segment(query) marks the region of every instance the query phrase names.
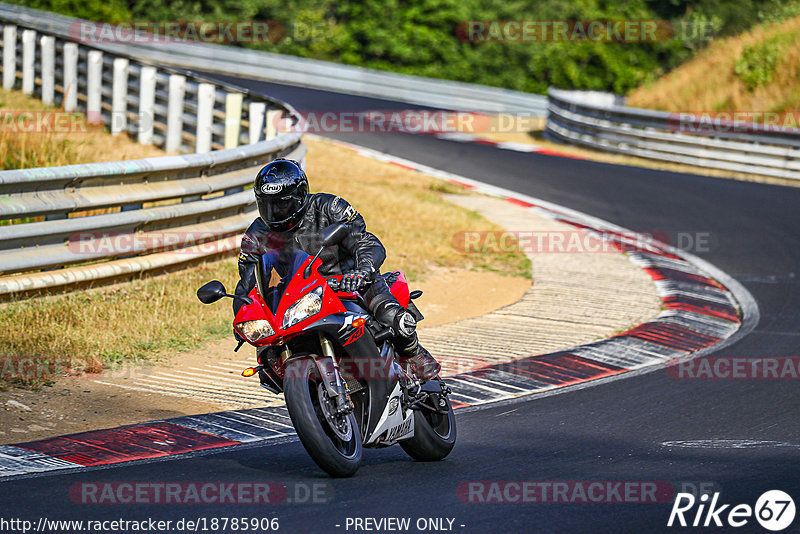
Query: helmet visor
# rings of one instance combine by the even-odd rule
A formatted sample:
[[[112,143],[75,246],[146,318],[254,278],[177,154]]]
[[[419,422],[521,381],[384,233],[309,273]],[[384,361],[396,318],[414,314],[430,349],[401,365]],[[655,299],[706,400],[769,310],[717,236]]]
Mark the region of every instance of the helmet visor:
[[[261,218],[267,223],[279,223],[287,221],[296,213],[302,209],[304,201],[304,195],[297,193],[287,196],[273,196],[258,198],[257,204]]]

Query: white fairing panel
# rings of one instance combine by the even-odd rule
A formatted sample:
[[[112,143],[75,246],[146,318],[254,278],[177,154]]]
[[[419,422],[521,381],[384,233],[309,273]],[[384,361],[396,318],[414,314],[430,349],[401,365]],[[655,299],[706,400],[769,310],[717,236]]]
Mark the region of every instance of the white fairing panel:
[[[384,444],[391,444],[403,439],[411,438],[414,434],[414,422],[413,411],[409,410],[404,418],[402,406],[400,406],[401,392],[399,384],[396,384],[394,389],[391,394],[377,425],[374,432],[369,436],[365,443],[367,445],[379,443]]]

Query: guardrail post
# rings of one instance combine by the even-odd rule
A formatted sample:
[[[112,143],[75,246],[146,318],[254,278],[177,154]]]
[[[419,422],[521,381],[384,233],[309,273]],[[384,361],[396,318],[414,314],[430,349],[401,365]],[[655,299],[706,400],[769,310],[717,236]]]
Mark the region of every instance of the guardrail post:
[[[101,88],[102,78],[103,52],[92,50],[88,52],[87,65],[87,109],[86,107],[87,120],[89,124],[102,124],[101,105]]]
[[[277,136],[279,122],[281,118],[282,114],[282,110],[270,109],[272,110],[267,111],[266,128],[266,139],[269,140]]]
[[[225,100],[225,131],[224,148],[236,148],[239,144],[239,138],[241,127],[241,121],[243,97],[243,93],[227,93]]]
[[[169,78],[168,108],[167,113],[167,126],[165,147],[165,151],[169,153],[179,151],[182,143],[184,100],[186,83],[185,76],[173,74]]]
[[[262,140],[265,127],[264,120],[266,108],[266,104],[262,102],[250,102],[248,111],[249,131],[249,144],[255,144]]]
[[[36,31],[27,29],[22,32],[22,43],[23,47],[22,60],[22,88],[23,94],[29,95],[33,94],[35,77],[34,67],[35,55]]]
[[[46,105],[54,105],[54,100],[55,70],[55,39],[51,36],[42,36],[40,40],[41,52],[42,56],[41,63],[41,96],[42,102]]]
[[[138,133],[138,142],[141,144],[153,144],[153,138],[155,103],[156,67],[145,66],[141,68],[139,84],[140,85],[139,102]]]
[[[78,45],[74,43],[65,43],[63,49],[63,109],[67,112],[71,112],[76,110],[78,101],[77,94],[78,90],[77,75],[78,49]]]
[[[126,131],[127,127],[127,107],[128,85],[129,61],[127,58],[115,58],[113,62],[112,93],[112,106],[110,130],[111,134],[118,134]]]
[[[16,79],[16,46],[17,30],[16,26],[10,25],[5,25],[3,32],[3,88],[7,90],[13,89]]]
[[[198,84],[197,96],[198,104],[197,103],[196,132],[196,140],[195,153],[205,153],[211,150],[213,116],[213,112],[215,99],[215,88],[213,84],[203,83]]]

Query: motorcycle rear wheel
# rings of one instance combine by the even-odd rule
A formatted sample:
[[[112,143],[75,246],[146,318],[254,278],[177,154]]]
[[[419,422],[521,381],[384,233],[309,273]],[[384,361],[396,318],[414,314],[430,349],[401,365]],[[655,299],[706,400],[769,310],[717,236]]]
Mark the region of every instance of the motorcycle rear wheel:
[[[447,414],[440,414],[428,409],[423,408],[415,411],[414,416],[414,437],[407,440],[400,441],[400,445],[406,453],[414,459],[420,461],[438,461],[446,457],[454,447],[456,439],[456,424],[452,406],[446,397],[439,397],[447,402]]]
[[[287,378],[284,382],[284,393],[288,411],[297,434],[306,450],[319,467],[334,477],[350,477],[359,469],[362,454],[362,440],[355,416],[351,413],[344,416],[335,414],[333,408],[335,400],[329,397],[312,360],[307,357],[289,362],[286,369]]]

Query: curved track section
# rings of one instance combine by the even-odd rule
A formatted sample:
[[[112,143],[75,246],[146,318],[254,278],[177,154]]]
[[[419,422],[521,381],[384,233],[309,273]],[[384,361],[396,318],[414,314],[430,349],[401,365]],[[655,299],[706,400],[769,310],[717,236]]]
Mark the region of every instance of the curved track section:
[[[514,205],[575,227],[627,255],[653,278],[661,296],[663,312],[653,319],[614,336],[558,352],[530,355],[530,336],[524,327],[536,312],[521,302],[503,309],[472,320],[451,323],[438,328],[432,348],[445,344],[444,353],[474,358],[470,351],[491,352],[496,363],[446,377],[455,409],[504,401],[606,379],[621,378],[633,372],[653,371],[655,366],[684,364],[683,359],[711,351],[715,344],[746,335],[758,321],[758,310],[750,294],[725,274],[707,263],[703,271],[697,258],[664,244],[584,214],[460,176],[445,173],[351,145],[342,145],[363,155],[428,174],[485,194],[499,196]],[[78,467],[89,467],[160,458],[203,450],[276,440],[294,435],[284,406],[212,413],[44,439],[5,447],[6,458],[0,462],[0,477]],[[732,292],[712,275],[734,286]],[[479,341],[472,338],[476,329],[481,332]]]
[[[462,491],[472,483],[524,481],[543,487],[561,481],[602,482],[667,483],[673,490],[706,487],[721,493],[721,503],[754,505],[759,494],[778,488],[800,499],[800,469],[797,462],[800,434],[796,411],[800,396],[796,380],[677,379],[666,372],[653,372],[588,388],[564,388],[570,394],[544,395],[462,411],[459,417],[459,441],[448,460],[436,464],[411,462],[397,447],[370,452],[357,478],[335,481],[322,478],[297,442],[282,442],[278,447],[246,446],[155,463],[141,463],[3,482],[5,508],[24,519],[147,519],[177,520],[191,515],[207,518],[233,516],[278,517],[283,532],[346,532],[345,525],[356,519],[409,518],[413,526],[421,518],[439,518],[455,532],[666,532],[672,503],[661,493],[654,500],[582,500],[576,496],[547,505],[538,500],[486,503],[488,493]],[[727,271],[755,297],[761,318],[750,333],[714,353],[715,357],[750,360],[797,356],[800,351],[800,237],[797,230],[800,189],[732,181],[517,152],[427,137],[387,134],[369,136],[339,135],[335,137],[578,210],[643,233],[660,231],[674,244],[684,234],[707,236],[708,247],[692,247],[692,254]],[[263,504],[209,502],[190,506],[143,500],[137,504],[95,503],[67,491],[76,484],[192,482],[197,481],[276,482],[289,490],[283,498]],[[304,91],[305,98],[319,109],[333,109],[337,95]],[[293,490],[318,484],[320,498],[299,500]],[[346,97],[341,109],[354,109],[357,99]],[[303,110],[305,102],[289,94],[287,98]],[[744,530],[753,531],[758,526],[752,518]],[[432,531],[410,527],[409,532]]]

